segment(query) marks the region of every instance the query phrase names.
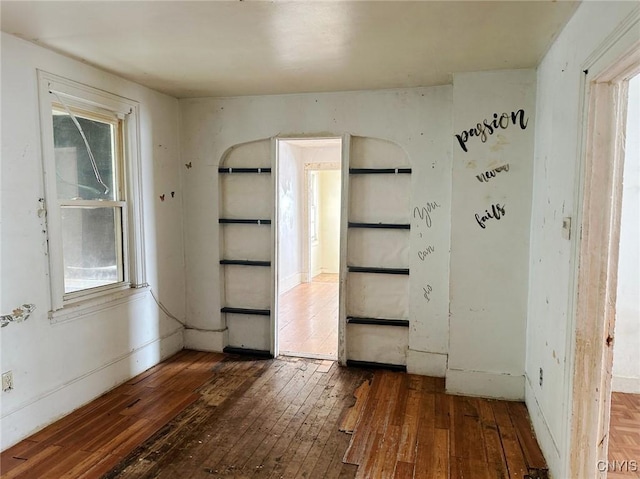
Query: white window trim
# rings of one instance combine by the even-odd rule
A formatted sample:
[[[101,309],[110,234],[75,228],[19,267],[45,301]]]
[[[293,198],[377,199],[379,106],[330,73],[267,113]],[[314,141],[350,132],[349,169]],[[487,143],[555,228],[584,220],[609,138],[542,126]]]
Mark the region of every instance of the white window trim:
[[[41,138],[45,194],[45,206],[47,213],[47,230],[51,303],[49,315],[51,319],[64,320],[65,315],[77,315],[80,308],[85,315],[104,308],[109,301],[122,301],[122,297],[128,297],[127,290],[147,287],[144,258],[144,239],[142,197],[139,112],[139,103],[38,69]],[[123,167],[125,182],[124,186],[127,206],[122,211],[127,217],[126,228],[123,232],[123,251],[128,260],[125,264],[125,282],[90,290],[80,295],[68,295],[65,300],[61,219],[56,190],[55,160],[53,144],[52,106],[57,100],[52,91],[71,105],[84,105],[114,113],[124,121],[123,136],[125,161]]]

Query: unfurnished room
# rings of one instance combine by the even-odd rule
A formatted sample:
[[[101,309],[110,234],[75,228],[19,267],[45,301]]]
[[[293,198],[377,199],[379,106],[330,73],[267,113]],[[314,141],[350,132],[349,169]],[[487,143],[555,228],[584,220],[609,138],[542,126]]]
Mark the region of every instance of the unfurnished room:
[[[1,168],[0,267],[0,477],[10,479],[254,478],[569,479],[640,478],[640,5],[634,1],[159,1],[0,1]]]

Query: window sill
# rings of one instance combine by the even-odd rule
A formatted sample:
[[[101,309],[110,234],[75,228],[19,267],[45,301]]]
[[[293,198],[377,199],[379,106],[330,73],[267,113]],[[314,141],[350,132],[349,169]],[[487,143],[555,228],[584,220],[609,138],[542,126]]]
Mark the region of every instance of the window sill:
[[[53,311],[49,311],[49,319],[52,324],[62,323],[82,318],[83,317],[89,315],[127,303],[139,300],[145,297],[150,288],[147,284],[137,288],[128,288],[81,301],[79,301],[69,304],[58,310]]]

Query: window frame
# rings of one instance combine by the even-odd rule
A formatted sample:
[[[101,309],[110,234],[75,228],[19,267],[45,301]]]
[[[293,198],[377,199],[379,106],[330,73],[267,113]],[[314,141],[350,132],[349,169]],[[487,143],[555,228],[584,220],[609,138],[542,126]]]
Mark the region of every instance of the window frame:
[[[142,213],[141,162],[139,147],[139,103],[38,69],[41,139],[46,213],[50,287],[50,319],[80,308],[91,313],[92,306],[103,308],[106,302],[122,298],[122,292],[146,287],[146,271],[144,261],[144,237]],[[122,154],[119,177],[121,192],[119,201],[101,201],[101,206],[107,207],[114,203],[120,203],[122,231],[121,249],[122,255],[123,281],[88,289],[65,293],[64,282],[64,267],[62,245],[62,228],[61,209],[71,201],[58,200],[52,114],[54,109],[60,109],[60,99],[71,109],[77,109],[91,114],[115,117],[122,123],[118,140]],[[78,208],[84,200],[75,200]]]

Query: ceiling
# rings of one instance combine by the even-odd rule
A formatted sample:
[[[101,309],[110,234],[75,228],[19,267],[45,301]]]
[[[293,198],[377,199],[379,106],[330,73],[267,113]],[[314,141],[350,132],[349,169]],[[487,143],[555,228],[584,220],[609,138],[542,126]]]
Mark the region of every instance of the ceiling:
[[[448,84],[454,72],[535,67],[577,6],[577,2],[561,1],[443,1],[406,2],[400,1],[307,1],[290,2],[224,1],[6,1],[0,2],[2,31],[12,34],[176,97],[226,96],[396,88]]]

